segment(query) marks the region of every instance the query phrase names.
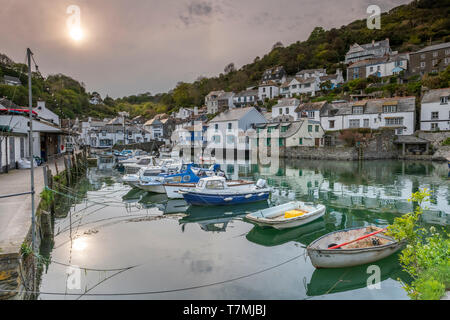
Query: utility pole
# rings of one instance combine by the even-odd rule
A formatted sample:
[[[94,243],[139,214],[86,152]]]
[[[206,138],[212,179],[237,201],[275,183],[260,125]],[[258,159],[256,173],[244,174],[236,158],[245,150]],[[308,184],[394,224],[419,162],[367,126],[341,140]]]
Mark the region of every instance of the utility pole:
[[[29,149],[31,168],[30,166],[31,189],[31,207],[32,229],[32,241],[33,263],[32,261],[33,269],[32,275],[33,277],[33,282],[32,291],[35,292],[36,290],[36,265],[35,261],[36,257],[36,245],[35,214],[35,210],[34,195],[35,191],[34,186],[34,169],[33,146],[33,132],[32,93],[32,85],[31,62],[31,58],[32,54],[33,54],[29,48],[27,48],[28,72],[28,84],[29,106]]]

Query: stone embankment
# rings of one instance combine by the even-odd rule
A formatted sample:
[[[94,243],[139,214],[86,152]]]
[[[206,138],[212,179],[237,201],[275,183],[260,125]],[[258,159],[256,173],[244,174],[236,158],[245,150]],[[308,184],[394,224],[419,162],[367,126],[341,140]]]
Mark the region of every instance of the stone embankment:
[[[31,250],[32,237],[31,218],[31,195],[21,195],[2,199],[0,203],[0,257],[0,299],[29,299],[33,297],[30,293],[42,267]],[[40,246],[42,240],[53,239],[53,232],[54,206],[55,196],[49,191],[44,190],[46,186],[58,191],[61,186],[67,186],[76,181],[78,177],[85,173],[86,163],[86,152],[73,155],[67,155],[48,163],[43,166],[35,168],[35,183],[36,249]],[[7,174],[0,175],[0,194],[3,195],[30,191],[30,175],[29,170],[14,170]],[[34,265],[38,266],[35,278]]]

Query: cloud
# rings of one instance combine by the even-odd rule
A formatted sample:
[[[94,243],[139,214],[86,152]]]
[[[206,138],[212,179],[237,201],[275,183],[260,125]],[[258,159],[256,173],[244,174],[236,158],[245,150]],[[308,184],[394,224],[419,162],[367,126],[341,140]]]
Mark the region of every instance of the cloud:
[[[185,26],[187,26],[198,23],[203,24],[210,22],[210,18],[217,14],[223,13],[220,5],[214,4],[208,1],[194,1],[186,5],[185,11],[179,17]]]

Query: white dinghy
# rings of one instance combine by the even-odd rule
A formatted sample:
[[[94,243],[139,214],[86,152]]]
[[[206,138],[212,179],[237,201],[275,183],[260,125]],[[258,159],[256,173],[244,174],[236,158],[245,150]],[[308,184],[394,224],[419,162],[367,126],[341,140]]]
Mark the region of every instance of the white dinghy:
[[[266,227],[266,226],[278,229],[283,229],[295,227],[303,225],[313,221],[323,216],[325,212],[326,208],[325,206],[320,204],[315,206],[309,205],[299,201],[295,201],[269,208],[249,214],[245,217],[250,221],[255,223],[260,226]]]
[[[337,268],[350,267],[374,262],[389,256],[399,250],[403,244],[384,234],[385,229],[379,228],[375,226],[361,227],[337,231],[327,234],[312,242],[307,248],[307,252],[313,265],[317,268]]]

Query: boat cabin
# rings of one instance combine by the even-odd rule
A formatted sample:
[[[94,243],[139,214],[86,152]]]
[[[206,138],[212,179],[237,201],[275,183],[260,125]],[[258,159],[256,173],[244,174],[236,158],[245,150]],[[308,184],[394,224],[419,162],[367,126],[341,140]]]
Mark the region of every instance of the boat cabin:
[[[227,188],[226,180],[224,177],[216,176],[210,176],[212,177],[202,178],[197,184],[197,189],[216,190],[222,190],[226,188]]]

